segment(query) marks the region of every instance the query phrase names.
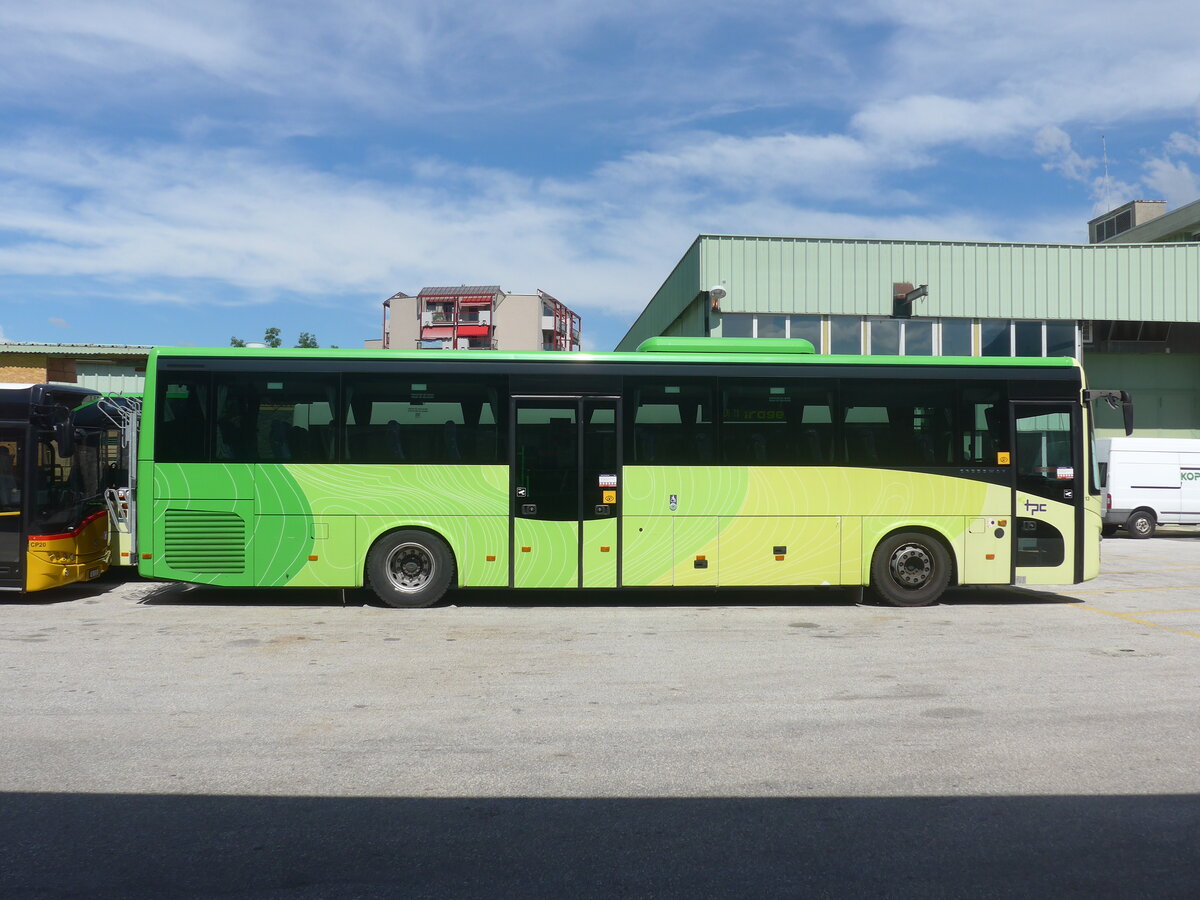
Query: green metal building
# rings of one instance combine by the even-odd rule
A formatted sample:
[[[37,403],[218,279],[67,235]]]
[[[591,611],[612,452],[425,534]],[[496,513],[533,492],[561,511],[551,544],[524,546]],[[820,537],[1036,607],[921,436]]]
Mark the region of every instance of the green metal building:
[[[617,350],[629,350],[656,335],[807,338],[823,353],[1002,356],[1073,356],[1082,359],[1091,387],[1129,389],[1135,397],[1137,435],[1200,438],[1200,242],[1127,243],[1143,225],[1102,243],[1086,245],[869,240],[699,235],[619,344]],[[896,295],[926,285],[928,294],[911,302],[911,319],[894,318]],[[1099,435],[1123,434],[1117,413],[1098,415]],[[1200,222],[1192,229],[1173,221],[1172,234],[1200,232]]]

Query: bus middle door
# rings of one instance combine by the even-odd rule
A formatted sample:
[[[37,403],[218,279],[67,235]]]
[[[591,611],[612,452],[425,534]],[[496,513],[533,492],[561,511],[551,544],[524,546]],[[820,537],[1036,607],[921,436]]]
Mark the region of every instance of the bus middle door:
[[[519,396],[512,399],[513,436],[511,454],[512,547],[513,587],[525,588],[617,587],[619,496],[619,399],[609,397]]]

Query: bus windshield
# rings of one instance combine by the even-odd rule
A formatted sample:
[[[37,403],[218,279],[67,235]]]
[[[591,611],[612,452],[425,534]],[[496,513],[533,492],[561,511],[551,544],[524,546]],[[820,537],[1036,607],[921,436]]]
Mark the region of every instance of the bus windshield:
[[[81,436],[76,442],[71,457],[64,456],[60,451],[57,440],[47,435],[40,436],[37,445],[35,467],[35,501],[32,508],[31,531],[48,534],[70,531],[90,507],[100,508],[102,497],[100,433],[92,432]]]

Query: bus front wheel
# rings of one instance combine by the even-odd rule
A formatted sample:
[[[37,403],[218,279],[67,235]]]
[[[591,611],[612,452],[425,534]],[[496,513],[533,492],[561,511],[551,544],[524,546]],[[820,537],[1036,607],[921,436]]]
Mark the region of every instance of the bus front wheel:
[[[386,535],[378,540],[368,553],[366,571],[368,582],[379,598],[387,605],[398,608],[419,608],[431,606],[440,600],[450,585],[454,574],[454,562],[452,553],[444,541],[435,535],[423,531],[405,530]]]
[[[885,603],[899,607],[915,607],[928,605],[937,601],[950,582],[951,566],[949,553],[941,542],[928,534],[917,532],[902,532],[886,538],[876,549],[871,566],[871,587],[874,594]]]

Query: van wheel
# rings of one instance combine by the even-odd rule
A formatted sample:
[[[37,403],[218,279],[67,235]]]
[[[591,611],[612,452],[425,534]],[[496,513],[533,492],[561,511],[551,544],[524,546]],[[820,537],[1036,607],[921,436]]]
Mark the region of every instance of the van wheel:
[[[1139,539],[1145,539],[1153,536],[1156,529],[1156,521],[1153,514],[1144,510],[1139,510],[1130,515],[1125,526],[1132,537]]]
[[[871,587],[874,594],[885,603],[899,607],[916,607],[928,605],[937,601],[950,582],[950,555],[940,541],[924,533],[902,532],[891,536],[880,543],[873,556],[871,567]]]
[[[386,535],[377,541],[368,554],[366,566],[367,580],[378,597],[387,605],[398,608],[419,608],[431,606],[442,598],[451,583],[454,572],[454,560],[450,549],[442,539],[424,531],[406,530]]]
[[[1114,524],[1103,524],[1102,526],[1101,533],[1103,537],[1112,537],[1118,531],[1118,526]]]

